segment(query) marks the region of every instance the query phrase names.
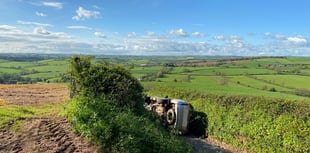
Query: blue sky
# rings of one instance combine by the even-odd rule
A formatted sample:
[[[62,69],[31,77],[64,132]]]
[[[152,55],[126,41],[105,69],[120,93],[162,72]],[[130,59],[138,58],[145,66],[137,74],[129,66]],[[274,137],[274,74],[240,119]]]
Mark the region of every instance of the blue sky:
[[[66,0],[50,0],[0,0],[0,53],[63,53],[86,54],[129,55],[204,55],[272,56],[310,56],[310,0],[304,0],[186,0]]]

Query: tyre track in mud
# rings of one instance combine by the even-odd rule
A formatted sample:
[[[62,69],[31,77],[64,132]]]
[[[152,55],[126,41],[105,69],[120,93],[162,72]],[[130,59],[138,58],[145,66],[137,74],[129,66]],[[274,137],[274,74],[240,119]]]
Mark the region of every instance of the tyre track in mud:
[[[215,143],[210,142],[206,139],[202,139],[195,136],[189,135],[185,136],[181,136],[180,138],[184,140],[187,143],[193,146],[194,150],[195,153],[230,153],[235,152],[227,148],[225,148],[219,145],[213,144]]]
[[[23,124],[19,132],[14,132],[9,129],[0,129],[0,140],[1,138],[0,147],[0,153],[43,153],[80,153],[78,152],[89,153],[98,152],[98,148],[95,147],[86,142],[79,136],[71,132],[71,127],[67,120],[63,117],[59,118],[33,118]]]

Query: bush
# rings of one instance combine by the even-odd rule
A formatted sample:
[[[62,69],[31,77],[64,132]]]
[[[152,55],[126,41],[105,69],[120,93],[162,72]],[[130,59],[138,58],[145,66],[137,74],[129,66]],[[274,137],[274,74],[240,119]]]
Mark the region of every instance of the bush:
[[[173,152],[177,153],[182,152],[193,152],[192,148],[183,141],[179,140],[176,136],[163,129],[160,123],[142,107],[142,87],[138,81],[125,69],[119,66],[111,66],[107,63],[99,64],[91,64],[89,57],[72,57],[72,69],[71,73],[73,78],[71,87],[74,97],[69,105],[67,112],[68,117],[73,126],[76,131],[87,137],[93,142],[102,146],[102,152],[126,153],[159,152]]]
[[[95,143],[103,146],[103,152],[135,153],[150,152],[148,153],[157,152],[192,152],[191,147],[184,142],[180,140],[174,135],[164,130],[160,123],[153,122],[145,116],[139,116],[129,110],[124,110],[114,105],[113,101],[108,100],[107,97],[102,96],[98,97],[81,95],[73,99],[69,106],[68,113],[69,120],[71,121],[75,130],[88,138]]]
[[[99,96],[104,95],[110,100],[114,101],[117,105],[126,109],[132,109],[137,112],[143,110],[143,88],[137,79],[132,76],[128,70],[120,66],[116,65],[112,66],[105,62],[98,64],[90,64],[91,57],[73,57],[71,61],[72,68],[71,73],[73,77],[73,83],[71,89],[74,95],[80,94],[82,92],[86,95],[90,95]]]

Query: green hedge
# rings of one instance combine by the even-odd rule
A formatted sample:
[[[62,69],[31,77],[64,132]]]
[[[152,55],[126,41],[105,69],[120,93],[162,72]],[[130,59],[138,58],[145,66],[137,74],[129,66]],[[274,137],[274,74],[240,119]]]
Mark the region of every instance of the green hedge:
[[[71,73],[72,80],[70,90],[73,98],[67,109],[67,115],[75,130],[90,139],[93,143],[100,144],[103,152],[122,153],[164,153],[168,152],[175,153],[188,153],[193,152],[193,148],[162,127],[160,121],[152,114],[143,108],[143,88],[139,82],[132,76],[128,70],[121,66],[111,65],[105,62],[92,64],[90,56],[74,56],[71,60]]]
[[[157,121],[154,117],[146,115],[142,116],[138,116],[131,111],[125,111],[114,105],[113,102],[108,100],[104,97],[78,96],[73,99],[69,106],[67,111],[68,117],[76,131],[89,138],[93,143],[101,145],[103,152],[128,153],[142,153],[146,152],[151,153],[163,153],[167,152],[176,153],[185,153],[192,152],[192,148],[187,144],[165,129],[161,126],[160,121]]]
[[[156,87],[148,91],[153,95],[163,96],[165,95],[182,99],[192,102],[194,109],[205,112],[208,116],[208,134],[230,144],[239,149],[256,152],[310,152],[310,102],[291,101],[283,99],[277,99],[261,97],[229,96],[208,94],[190,90],[165,87]]]

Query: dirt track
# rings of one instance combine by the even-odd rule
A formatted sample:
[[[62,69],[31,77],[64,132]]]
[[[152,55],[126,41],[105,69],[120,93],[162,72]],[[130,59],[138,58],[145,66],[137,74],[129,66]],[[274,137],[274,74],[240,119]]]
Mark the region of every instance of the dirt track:
[[[68,153],[81,152],[90,153],[97,152],[97,149],[84,141],[78,136],[71,132],[71,127],[65,118],[54,118],[46,117],[48,118],[41,117],[43,118],[33,118],[23,124],[22,129],[16,133],[9,130],[1,129],[0,132],[0,140],[1,138],[0,147],[0,152],[9,152],[32,153]]]
[[[227,148],[222,146],[221,148],[219,145],[214,144],[214,142],[211,142],[206,139],[196,138],[198,137],[192,136],[182,136],[181,138],[187,142],[187,143],[192,145],[194,148],[195,153],[228,153],[232,153],[232,151],[226,149],[229,149]]]
[[[15,125],[14,121],[8,123],[5,128],[0,129],[0,153],[68,153],[81,152],[90,153],[97,152],[97,148],[84,141],[81,137],[72,132],[72,128],[65,117],[57,117],[57,110],[53,112],[32,117],[24,120],[19,129],[16,133],[12,128]],[[66,86],[56,85],[0,85],[0,98],[3,105],[33,106],[34,107],[49,103],[55,104],[59,103],[68,98],[68,90]]]

